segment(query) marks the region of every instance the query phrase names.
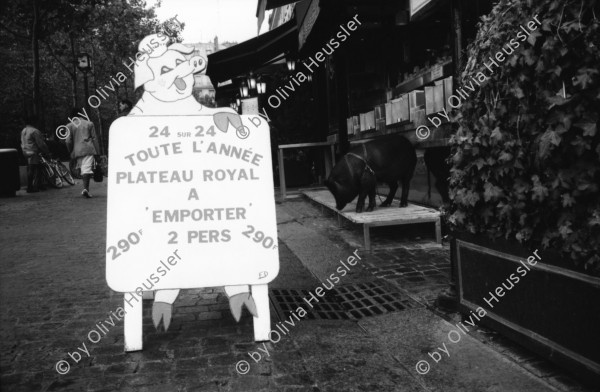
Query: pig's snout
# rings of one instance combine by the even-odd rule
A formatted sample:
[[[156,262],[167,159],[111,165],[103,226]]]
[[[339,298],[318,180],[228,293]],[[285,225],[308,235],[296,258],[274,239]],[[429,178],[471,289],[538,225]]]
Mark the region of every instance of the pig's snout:
[[[191,69],[191,73],[197,73],[203,71],[206,67],[206,61],[203,57],[199,56],[193,56],[195,57],[190,58],[189,63]]]

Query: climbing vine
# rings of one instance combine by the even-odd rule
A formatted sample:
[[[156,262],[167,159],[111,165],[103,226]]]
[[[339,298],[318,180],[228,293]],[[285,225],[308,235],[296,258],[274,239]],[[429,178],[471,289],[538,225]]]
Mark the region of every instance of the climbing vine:
[[[542,25],[490,75],[488,80],[453,113],[458,127],[450,142],[452,151],[449,161],[451,165],[450,190],[451,203],[445,214],[453,230],[484,234],[492,238],[515,239],[527,246],[558,249],[566,257],[595,274],[600,274],[600,148],[598,127],[600,115],[600,11],[597,0],[525,1],[499,0],[489,16],[482,17],[476,39],[467,48],[468,62],[462,74],[462,81],[472,80],[488,60],[504,47],[535,14]]]

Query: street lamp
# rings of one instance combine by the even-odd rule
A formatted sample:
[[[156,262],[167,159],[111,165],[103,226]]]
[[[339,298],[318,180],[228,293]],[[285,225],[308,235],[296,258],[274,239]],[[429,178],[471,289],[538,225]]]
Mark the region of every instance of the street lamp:
[[[88,83],[87,74],[92,68],[91,60],[90,56],[86,53],[80,53],[77,57],[77,68],[83,73],[84,77],[84,83],[85,101],[88,105],[89,96]]]
[[[85,73],[91,70],[91,60],[90,56],[86,53],[81,53],[77,56],[77,60],[78,64],[77,66],[79,70]]]
[[[266,91],[266,83],[264,82],[259,82],[257,85],[257,90],[258,94],[264,94]]]
[[[240,86],[240,96],[243,98],[245,98],[249,96],[249,92],[248,87],[247,87],[245,82],[243,80]]]
[[[288,57],[286,61],[288,69],[291,72],[295,70],[295,60],[293,58],[289,57]]]
[[[256,89],[256,85],[257,81],[252,72],[251,71],[247,79],[249,88],[252,89]]]

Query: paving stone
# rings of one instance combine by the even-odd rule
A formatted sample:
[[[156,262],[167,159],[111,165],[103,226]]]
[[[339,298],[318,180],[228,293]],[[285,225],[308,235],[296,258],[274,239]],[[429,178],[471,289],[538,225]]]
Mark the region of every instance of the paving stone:
[[[179,391],[349,391],[353,390],[394,391],[423,390],[420,386],[387,357],[377,351],[372,339],[352,321],[302,321],[276,344],[266,343],[270,354],[256,364],[246,353],[257,350],[258,344],[253,342],[252,316],[245,310],[240,323],[233,321],[223,287],[183,290],[174,305],[173,322],[168,332],[154,329],[151,318],[152,301],[143,301],[144,351],[124,353],[122,320],[109,327],[105,321],[123,302],[123,295],[110,290],[105,279],[106,182],[92,184],[93,199],[85,200],[80,195],[80,186],[31,194],[21,191],[15,199],[0,199],[0,261],[0,391],[174,392]],[[376,229],[373,234],[375,249],[371,255],[361,251],[361,270],[352,276],[352,283],[379,278],[429,305],[449,277],[449,252],[447,247],[440,249],[426,246],[434,230],[424,225],[417,241],[402,241],[415,237],[409,233]],[[278,220],[298,224],[327,239],[332,248],[323,250],[324,255],[340,254],[362,242],[362,231],[349,226],[339,229],[335,217],[325,215],[304,200],[287,205],[297,209],[288,214],[278,205]],[[110,330],[98,343],[90,343],[88,335],[100,321]],[[90,355],[83,354],[78,364],[69,355],[85,342]],[[71,368],[65,376],[56,373],[55,366],[58,360],[67,360]],[[250,371],[245,375],[238,374],[235,367],[239,360],[249,361]],[[539,373],[556,385],[566,385],[560,375]],[[304,269],[290,249],[279,254],[294,260]],[[424,280],[412,282],[405,277],[410,272]],[[575,382],[568,388],[584,391]],[[272,327],[277,320],[277,314],[273,311]]]

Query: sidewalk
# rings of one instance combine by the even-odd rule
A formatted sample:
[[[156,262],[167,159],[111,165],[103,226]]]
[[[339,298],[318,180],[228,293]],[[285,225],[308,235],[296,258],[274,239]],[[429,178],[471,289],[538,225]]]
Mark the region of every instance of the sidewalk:
[[[443,250],[436,255],[421,245],[419,249],[381,247],[370,256],[359,250],[361,260],[309,314],[294,325],[278,343],[253,343],[252,318],[246,311],[237,325],[228,311],[228,302],[221,288],[184,290],[176,302],[170,331],[155,331],[150,319],[151,301],[144,302],[144,351],[124,354],[122,320],[111,326],[106,321],[122,303],[122,295],[107,288],[105,277],[106,183],[92,183],[93,200],[80,197],[81,185],[31,194],[20,191],[16,198],[0,199],[0,269],[0,391],[428,391],[561,391],[564,385],[529,372],[492,347],[469,335],[448,347],[447,336],[453,325],[426,308],[437,289],[444,286],[448,271]],[[291,314],[283,308],[299,300],[292,295],[315,290],[355,249],[352,228],[338,229],[336,220],[326,216],[308,202],[300,199],[277,205],[281,270],[271,285],[272,329],[285,324]],[[426,355],[445,342],[450,354],[436,363]],[[95,345],[87,337],[101,323],[108,330]],[[432,367],[429,373],[421,376],[415,371],[416,362],[427,359]],[[241,359],[250,362],[249,374],[240,375],[235,366]],[[60,376],[55,367],[58,361],[67,361],[71,369]],[[248,352],[262,354],[257,362],[248,357]],[[379,241],[387,234],[381,231]]]

